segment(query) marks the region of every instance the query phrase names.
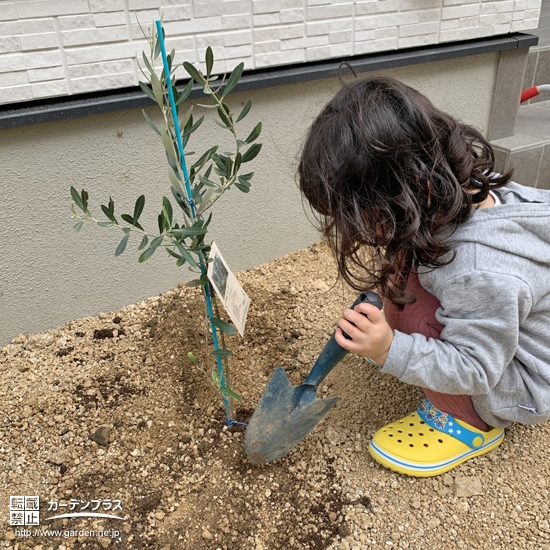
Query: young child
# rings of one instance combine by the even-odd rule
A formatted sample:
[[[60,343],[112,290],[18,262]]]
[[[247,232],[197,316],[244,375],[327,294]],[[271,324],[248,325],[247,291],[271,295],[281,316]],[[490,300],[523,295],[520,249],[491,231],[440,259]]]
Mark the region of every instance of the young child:
[[[524,187],[510,181],[511,174],[494,174],[494,153],[482,134],[439,110],[421,93],[392,78],[372,77],[345,85],[321,112],[309,130],[299,165],[299,188],[319,216],[319,224],[337,260],[340,275],[357,290],[377,289],[384,298],[384,313],[365,303],[343,312],[335,338],[341,346],[377,363],[381,371],[424,389],[426,398],[415,412],[378,430],[368,447],[374,459],[389,468],[413,476],[430,476],[443,473],[472,457],[486,453],[502,443],[505,428],[513,422],[536,424],[550,419],[550,191]],[[349,334],[351,341],[343,337],[342,330]]]

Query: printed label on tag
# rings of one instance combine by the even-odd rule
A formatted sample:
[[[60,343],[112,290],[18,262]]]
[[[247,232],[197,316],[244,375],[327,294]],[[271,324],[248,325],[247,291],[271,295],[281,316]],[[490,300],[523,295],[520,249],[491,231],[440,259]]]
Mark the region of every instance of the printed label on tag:
[[[213,261],[209,262],[207,271],[207,275],[209,280],[213,286],[225,309],[241,336],[243,336],[250,300],[248,296],[245,292],[228,266],[214,241],[211,247],[210,257]]]

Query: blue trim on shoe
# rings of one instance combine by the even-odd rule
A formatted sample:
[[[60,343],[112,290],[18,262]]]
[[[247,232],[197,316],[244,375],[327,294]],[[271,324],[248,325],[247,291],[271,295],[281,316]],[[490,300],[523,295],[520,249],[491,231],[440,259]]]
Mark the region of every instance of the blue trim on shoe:
[[[447,434],[464,443],[473,449],[480,449],[485,444],[485,439],[482,434],[471,430],[456,421],[452,415],[442,412],[431,403],[426,397],[417,408],[417,413],[424,422],[437,431]]]
[[[417,463],[401,460],[397,458],[393,455],[388,453],[378,446],[372,439],[370,442],[370,446],[375,452],[375,453],[384,458],[389,462],[411,471],[422,472],[438,471],[447,466],[456,465],[466,460],[471,455],[477,455],[481,449],[479,448],[474,448],[448,460],[435,463],[431,463],[427,465],[420,465]],[[485,446],[489,447],[504,439],[504,429],[498,436],[498,437],[486,442]]]

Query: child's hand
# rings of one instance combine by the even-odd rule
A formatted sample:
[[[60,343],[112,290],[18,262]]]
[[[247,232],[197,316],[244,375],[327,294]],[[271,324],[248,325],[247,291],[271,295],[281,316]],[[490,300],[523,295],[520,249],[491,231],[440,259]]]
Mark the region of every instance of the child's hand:
[[[374,305],[363,302],[357,305],[354,310],[346,309],[338,320],[338,327],[335,333],[335,340],[341,347],[364,357],[368,357],[383,366],[393,340],[394,334],[381,311]],[[351,337],[351,340],[345,339],[342,330]]]

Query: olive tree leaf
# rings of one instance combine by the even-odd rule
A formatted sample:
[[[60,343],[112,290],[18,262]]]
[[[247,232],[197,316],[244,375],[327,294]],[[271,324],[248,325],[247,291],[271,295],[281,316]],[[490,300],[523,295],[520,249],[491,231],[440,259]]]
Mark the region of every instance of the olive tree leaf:
[[[143,210],[145,202],[145,195],[141,195],[136,201],[134,209],[133,220],[133,221],[134,226],[137,222]]]
[[[232,72],[227,82],[224,90],[222,95],[222,99],[226,97],[234,88],[237,84],[242,74],[244,67],[244,62],[241,62]]]
[[[179,168],[178,163],[173,160],[169,156],[167,151],[165,151],[166,157],[167,163],[168,161],[169,167],[170,165],[177,174]],[[170,137],[171,137],[170,133],[169,136]]]
[[[185,128],[185,127],[189,121],[192,115],[193,109],[193,105],[191,105],[184,115],[182,119],[180,121],[180,128]]]
[[[161,135],[162,141],[168,156],[177,166],[177,159],[175,151],[173,142],[166,128],[161,128]]]
[[[183,147],[185,148],[187,144],[187,142],[192,132],[193,122],[193,118],[192,114],[191,114],[181,132]]]
[[[121,218],[128,223],[138,228],[143,231],[144,231],[143,227],[129,215],[127,214],[121,214]]]
[[[238,176],[238,181],[234,183],[236,187],[243,192],[248,193],[250,190],[251,186],[250,181],[252,178],[254,174],[254,172],[252,172],[247,174],[241,175]]]
[[[177,259],[178,259],[177,265],[179,266],[183,265],[184,262],[185,264],[185,259],[180,255],[175,252],[169,248],[166,248],[166,252],[171,256]]]
[[[189,251],[179,242],[176,242],[176,245],[180,253],[185,260],[186,261],[193,267],[197,268],[198,266],[196,262]]]
[[[88,207],[88,198],[89,196],[86,190],[82,189],[81,194],[81,199],[84,212],[87,212],[88,210],[87,205]]]
[[[204,114],[197,122],[193,124],[193,118],[191,117],[186,126],[183,132],[182,137],[183,146],[185,147],[192,133],[195,132],[202,123],[205,117],[204,118]]]
[[[157,59],[161,52],[160,42],[158,34],[157,34],[155,38],[155,41],[153,55],[153,59]],[[165,35],[163,27],[161,29],[163,37],[163,39]]]
[[[223,175],[225,173],[226,161],[226,156],[222,154],[214,154],[213,156],[212,154],[212,159],[216,165],[217,169],[221,172],[219,175]]]
[[[257,144],[258,143],[251,145],[251,146],[242,156],[242,162],[245,163],[250,161],[254,159],[259,153],[262,147],[262,144]]]
[[[234,163],[234,171],[233,169],[234,174],[238,174],[237,173],[240,168],[242,163],[242,155],[239,151],[236,155]]]
[[[254,128],[246,139],[245,143],[249,144],[256,140],[259,136],[261,132],[262,128],[262,124],[260,121]]]
[[[145,119],[148,124],[159,136],[161,135],[160,131],[152,121],[145,111],[146,110],[142,109],[142,113]]]
[[[181,183],[177,174],[171,166],[169,166],[169,177],[172,184],[175,189],[182,195],[184,195],[184,192]]]
[[[228,397],[230,397],[238,401],[242,401],[242,397],[234,392],[228,388],[224,387],[221,387],[219,391],[223,394]]]
[[[115,251],[115,256],[117,257],[121,255],[124,251],[126,247],[129,237],[129,233],[127,233],[122,239],[117,247]]]
[[[76,190],[72,185],[70,189],[71,195],[71,196],[75,204],[82,210],[84,210],[84,209],[81,197],[77,190]]]
[[[202,183],[206,186],[213,187],[218,187],[218,184],[211,180],[205,176],[200,175],[199,178],[201,182]]]
[[[235,182],[235,186],[241,191],[245,193],[249,192],[251,188],[251,184],[247,180],[242,180],[239,176],[238,181]]]
[[[155,72],[152,67],[149,61],[149,60],[145,54],[145,52],[142,52],[142,57],[145,64],[151,75],[152,74]]]
[[[251,108],[252,104],[252,99],[249,99],[248,101],[243,108],[241,112],[237,118],[235,122],[237,123],[240,121],[247,115]]]
[[[254,172],[252,172],[242,175],[239,176],[239,179],[244,179],[242,180],[250,181],[252,178],[254,174]]]
[[[235,329],[228,323],[220,319],[211,316],[210,320],[213,325],[221,331],[229,335],[235,335],[236,333]]]
[[[219,107],[217,111],[220,118],[225,128],[230,128],[231,126],[231,122],[225,110]]]
[[[148,239],[147,235],[144,235],[142,240],[138,248],[139,251],[143,250],[146,247],[148,243]]]
[[[158,216],[158,221],[159,233],[163,233],[163,232],[165,228],[165,224],[164,213],[162,210]]]
[[[159,247],[163,240],[164,236],[165,235],[160,235],[152,240],[149,247],[155,249]]]
[[[110,198],[108,206],[102,205],[101,204],[101,208],[106,217],[110,220],[115,223],[118,223],[114,215],[114,203],[111,197]]]
[[[173,213],[172,205],[167,197],[163,197],[163,210],[165,218],[169,229],[172,225]]]
[[[233,161],[229,155],[226,159],[225,174],[228,180],[229,179],[233,173]]]
[[[220,379],[218,373],[214,370],[211,371],[211,376],[214,384],[217,389],[220,390],[221,388],[221,384]]]
[[[207,234],[207,229],[204,227],[200,227],[192,226],[190,227],[185,227],[178,229],[173,229],[169,231],[170,234],[176,236],[185,236],[183,237],[192,236],[198,236]]]
[[[172,83],[171,87],[174,101],[176,109],[176,113],[180,112],[179,111],[178,105],[180,104],[178,102],[179,98],[179,94],[176,85],[175,81],[172,81]]]
[[[159,106],[163,106],[163,89],[162,84],[156,74],[151,74],[151,84],[154,96],[155,96],[155,100]]]
[[[209,78],[213,67],[214,59],[212,48],[209,46],[207,47],[205,59],[207,75],[206,76],[207,80]]]
[[[172,67],[173,61],[175,57],[175,49],[173,48],[169,55],[168,54],[167,59],[168,71],[170,75],[172,72]],[[165,80],[166,76],[163,68],[162,79]]]
[[[212,187],[209,187],[202,196],[202,202],[200,208],[198,209],[198,213],[199,215],[203,213],[204,211],[209,205],[210,200],[212,196],[215,191]]]
[[[77,232],[79,232],[81,229],[84,222],[83,220],[80,221],[74,224],[73,229]]]
[[[156,103],[156,98],[153,92],[144,82],[140,81],[139,85],[142,90],[152,101]]]
[[[176,106],[177,106],[187,99],[191,93],[193,87],[193,83],[194,83],[193,79],[190,79],[186,86],[184,88],[179,94],[178,98],[176,102]]]
[[[185,201],[184,195],[185,195],[182,190],[178,191],[174,186],[171,186],[171,190],[174,197],[177,203],[186,215],[190,218],[191,214],[189,206]]]
[[[139,256],[138,260],[139,264],[144,262],[152,256],[156,250],[156,248],[149,247]]]
[[[114,217],[114,202],[111,197],[109,199],[108,210],[110,214],[111,219],[114,221],[116,221]]]
[[[214,146],[206,151],[192,166],[197,172],[208,162],[213,154],[217,151],[218,147],[219,146]]]
[[[202,86],[204,86],[205,82],[205,78],[202,75],[191,63],[187,62],[183,62],[183,66],[187,72],[196,82]]]

